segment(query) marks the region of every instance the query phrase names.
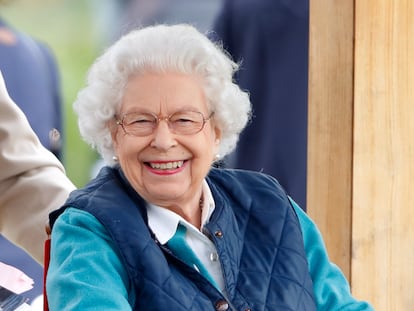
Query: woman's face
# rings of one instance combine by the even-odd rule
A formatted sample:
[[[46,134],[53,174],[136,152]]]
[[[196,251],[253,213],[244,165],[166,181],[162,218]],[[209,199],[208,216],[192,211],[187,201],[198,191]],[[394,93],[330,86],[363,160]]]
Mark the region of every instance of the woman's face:
[[[202,181],[207,174],[218,150],[220,131],[214,127],[213,119],[206,121],[202,130],[196,134],[182,135],[172,132],[164,118],[158,124],[153,132],[144,136],[127,135],[121,126],[117,126],[113,133],[115,151],[122,169],[127,178],[136,191],[147,201],[153,204],[164,206],[170,204],[184,204],[193,198],[195,194],[200,193]],[[122,102],[119,116],[134,112],[150,113],[161,117],[167,117],[179,111],[192,111],[201,112],[204,118],[208,118],[210,114],[202,87],[201,81],[194,76],[172,73],[157,74],[153,73],[147,73],[131,77],[127,85]]]

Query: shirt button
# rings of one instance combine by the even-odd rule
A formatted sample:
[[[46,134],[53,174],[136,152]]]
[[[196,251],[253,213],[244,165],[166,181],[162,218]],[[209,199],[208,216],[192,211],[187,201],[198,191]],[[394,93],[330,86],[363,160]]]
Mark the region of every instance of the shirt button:
[[[214,262],[218,261],[218,254],[214,252],[210,254],[210,261]]]
[[[216,303],[215,308],[218,311],[224,311],[228,310],[229,306],[227,302],[224,300],[220,300]]]
[[[223,235],[222,231],[218,230],[216,231],[215,231],[214,235],[219,238],[222,238],[223,236]]]

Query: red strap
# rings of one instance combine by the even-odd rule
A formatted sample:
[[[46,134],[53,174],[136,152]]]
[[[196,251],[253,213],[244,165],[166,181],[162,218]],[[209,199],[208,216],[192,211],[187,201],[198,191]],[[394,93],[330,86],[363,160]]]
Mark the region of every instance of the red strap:
[[[46,228],[46,232],[48,236],[49,237],[45,240],[44,249],[44,263],[43,284],[43,310],[45,311],[49,311],[47,295],[46,290],[46,279],[49,266],[50,258],[50,244],[51,240],[50,235],[51,231],[49,226],[47,223]]]

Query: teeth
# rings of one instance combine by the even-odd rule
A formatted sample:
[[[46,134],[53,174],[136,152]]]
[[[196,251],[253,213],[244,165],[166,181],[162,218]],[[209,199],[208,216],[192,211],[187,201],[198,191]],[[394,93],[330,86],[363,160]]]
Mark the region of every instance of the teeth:
[[[150,166],[155,169],[159,169],[163,170],[174,169],[178,168],[182,166],[184,161],[173,161],[175,162],[157,163],[150,163]]]

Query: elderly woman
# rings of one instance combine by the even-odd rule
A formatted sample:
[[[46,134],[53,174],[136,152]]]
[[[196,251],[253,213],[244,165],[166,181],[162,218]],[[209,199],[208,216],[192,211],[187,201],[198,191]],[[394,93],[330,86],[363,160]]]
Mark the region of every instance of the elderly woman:
[[[237,67],[223,50],[189,25],[159,25],[134,31],[120,39],[98,59],[91,69],[86,88],[81,91],[75,104],[82,136],[98,150],[108,165],[84,188],[73,192],[64,207],[51,214],[52,234],[51,258],[47,280],[50,310],[340,310],[372,310],[367,303],[358,301],[351,296],[347,282],[340,270],[329,261],[320,233],[312,222],[272,177],[255,172],[212,168],[213,163],[233,150],[240,133],[249,120],[250,106],[248,95],[231,81]]]

